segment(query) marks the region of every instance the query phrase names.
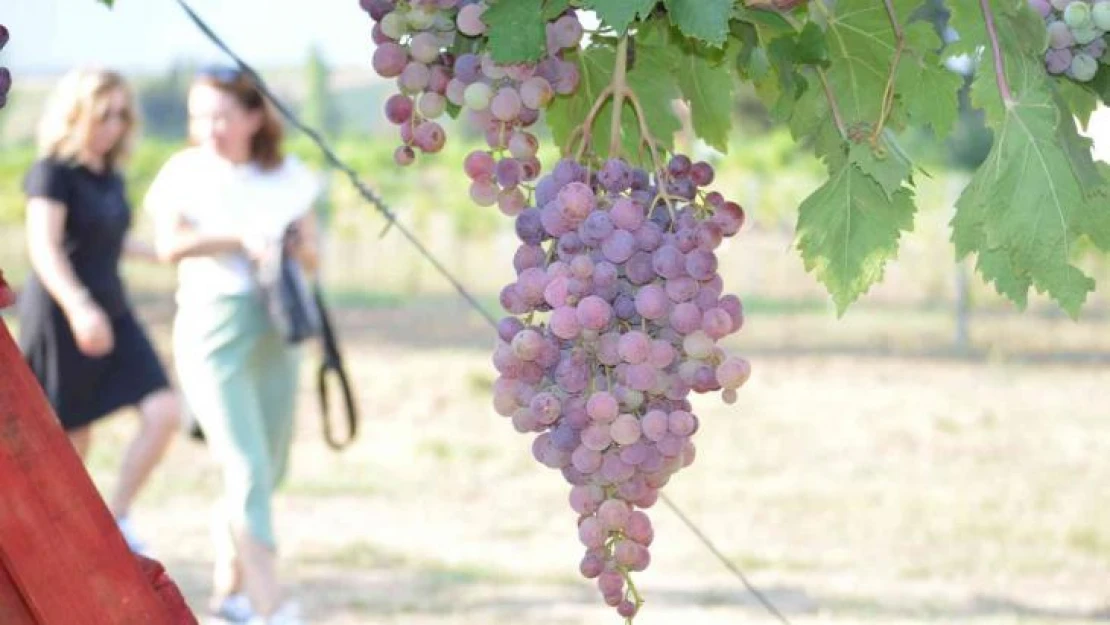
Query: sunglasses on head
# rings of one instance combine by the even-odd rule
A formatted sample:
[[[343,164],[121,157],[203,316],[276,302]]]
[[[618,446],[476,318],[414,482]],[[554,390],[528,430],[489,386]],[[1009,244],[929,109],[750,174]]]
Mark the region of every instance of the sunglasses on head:
[[[197,71],[196,77],[211,80],[222,83],[234,83],[241,79],[245,74],[239,67],[214,65],[205,67]]]

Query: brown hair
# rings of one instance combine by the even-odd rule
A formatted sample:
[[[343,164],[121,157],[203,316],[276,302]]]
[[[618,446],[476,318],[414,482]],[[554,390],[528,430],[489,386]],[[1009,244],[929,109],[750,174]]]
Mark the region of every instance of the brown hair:
[[[139,123],[134,95],[125,79],[118,72],[92,67],[73,69],[59,81],[50,96],[39,124],[37,131],[40,156],[65,160],[80,158],[82,152],[88,145],[98,116],[102,114],[106,99],[113,91],[120,90],[125,94],[128,101],[125,117],[126,130],[118,143],[105,154],[105,165],[110,169],[116,168],[129,154]]]
[[[231,96],[246,110],[261,113],[262,124],[251,139],[250,152],[251,159],[266,171],[280,166],[284,157],[282,150],[283,128],[280,118],[273,106],[262,94],[254,80],[246,73],[233,70],[223,70],[212,72],[202,72],[194,79],[194,85],[199,84],[207,85]]]

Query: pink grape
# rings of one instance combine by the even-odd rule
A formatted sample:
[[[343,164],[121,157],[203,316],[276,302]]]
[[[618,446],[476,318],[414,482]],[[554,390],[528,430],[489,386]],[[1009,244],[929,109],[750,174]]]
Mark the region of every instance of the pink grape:
[[[386,78],[392,78],[400,76],[405,69],[408,62],[408,54],[404,47],[399,44],[391,42],[387,42],[378,46],[373,55],[372,63],[376,73]]]
[[[463,6],[459,11],[457,19],[458,30],[463,34],[470,37],[476,37],[485,33],[486,27],[485,23],[481,19],[483,14],[486,9],[486,5],[479,3]]]

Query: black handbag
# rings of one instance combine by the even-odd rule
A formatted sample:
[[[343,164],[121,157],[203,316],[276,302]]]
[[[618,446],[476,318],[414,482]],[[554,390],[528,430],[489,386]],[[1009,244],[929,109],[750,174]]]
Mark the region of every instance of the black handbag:
[[[258,278],[268,312],[283,339],[290,344],[299,344],[314,338],[319,338],[321,349],[321,364],[317,372],[317,389],[325,442],[333,449],[342,450],[351,444],[357,436],[359,416],[350,383],[318,281],[309,280],[299,262],[287,253],[287,241],[296,234],[292,227],[286,231],[278,250],[258,266]],[[342,438],[337,438],[333,429],[328,383],[333,376],[338,382],[346,418],[347,434]],[[203,441],[205,436],[194,418],[189,428],[191,437]]]

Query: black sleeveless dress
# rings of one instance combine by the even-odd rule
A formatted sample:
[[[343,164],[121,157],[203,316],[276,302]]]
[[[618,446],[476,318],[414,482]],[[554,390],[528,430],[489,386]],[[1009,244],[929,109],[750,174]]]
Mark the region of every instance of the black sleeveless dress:
[[[32,275],[19,294],[20,346],[64,427],[68,429],[81,428],[124,407],[136,405],[152,393],[169,387],[165,371],[147,336],[133,313],[119,270],[125,236],[131,225],[131,211],[125,193],[123,180],[117,172],[98,173],[76,163],[46,159],[36,162],[24,180],[24,189],[28,197],[48,198],[66,206],[64,245],[70,262],[78,278],[110,319],[114,335],[114,348],[107,356],[94,358],[84,355],[79,349],[64,313],[36,276]]]

